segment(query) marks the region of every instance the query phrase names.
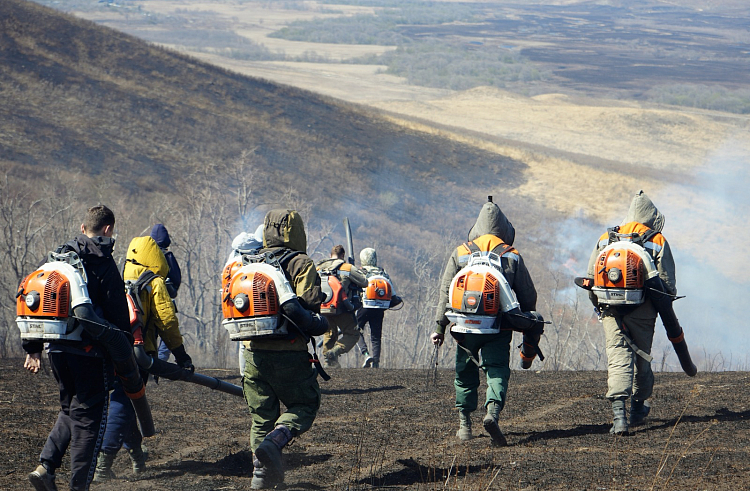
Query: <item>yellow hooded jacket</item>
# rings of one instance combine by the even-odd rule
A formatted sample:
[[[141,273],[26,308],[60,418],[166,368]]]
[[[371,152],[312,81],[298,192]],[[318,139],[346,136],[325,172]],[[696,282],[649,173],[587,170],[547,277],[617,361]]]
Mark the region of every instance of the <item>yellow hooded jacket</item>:
[[[158,348],[157,336],[161,337],[169,349],[173,350],[183,344],[183,339],[179,329],[179,325],[174,306],[165,284],[165,278],[169,270],[166,258],[152,237],[136,237],[129,243],[123,277],[124,281],[136,281],[147,269],[152,271],[158,276],[149,283],[149,287],[142,290],[140,294],[140,300],[143,307],[145,330],[143,334],[145,350],[150,353],[156,352]]]

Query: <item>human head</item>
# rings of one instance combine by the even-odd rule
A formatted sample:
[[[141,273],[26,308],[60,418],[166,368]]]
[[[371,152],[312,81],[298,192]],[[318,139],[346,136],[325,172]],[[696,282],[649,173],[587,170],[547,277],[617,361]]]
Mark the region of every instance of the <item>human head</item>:
[[[263,247],[262,240],[258,240],[258,238],[253,234],[245,232],[240,232],[234,239],[232,243],[232,249],[238,251],[239,253],[246,254],[254,250],[260,249]]]
[[[171,239],[169,234],[166,228],[163,224],[155,224],[151,230],[150,235],[156,242],[159,247],[163,249],[167,249],[171,243]]]
[[[345,251],[343,246],[341,245],[337,245],[332,248],[330,257],[333,258],[344,259],[345,255]]]
[[[360,253],[360,261],[362,266],[366,266],[375,267],[377,266],[377,254],[374,248],[368,248],[363,249]]]
[[[627,215],[622,224],[633,222],[638,222],[648,227],[657,232],[661,232],[663,230],[665,219],[664,215],[659,211],[651,200],[642,189],[632,199]]]
[[[513,244],[515,236],[515,230],[511,223],[503,213],[498,205],[491,201],[487,201],[483,206],[474,225],[468,234],[468,238],[471,242],[480,236],[490,234],[500,238],[504,242],[509,245]]]
[[[269,248],[282,246],[296,251],[305,252],[307,244],[304,223],[300,215],[295,210],[279,209],[268,211],[264,220],[263,241],[264,247]]]
[[[88,209],[85,216],[84,221],[81,226],[81,232],[89,237],[103,236],[106,237],[112,237],[115,225],[115,217],[113,212],[107,207],[103,205],[98,205]]]

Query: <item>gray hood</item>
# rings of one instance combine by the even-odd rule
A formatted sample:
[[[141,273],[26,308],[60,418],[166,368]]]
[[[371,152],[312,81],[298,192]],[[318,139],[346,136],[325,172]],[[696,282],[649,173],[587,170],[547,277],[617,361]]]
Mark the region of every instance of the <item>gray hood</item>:
[[[483,235],[491,234],[500,238],[508,245],[512,245],[515,237],[515,231],[511,223],[496,204],[491,202],[488,202],[484,204],[474,225],[469,232],[467,240],[472,241]]]
[[[647,195],[641,189],[633,198],[628,212],[626,217],[622,224],[633,222],[638,222],[648,227],[657,232],[661,232],[664,226],[665,219],[663,214],[659,211]]]

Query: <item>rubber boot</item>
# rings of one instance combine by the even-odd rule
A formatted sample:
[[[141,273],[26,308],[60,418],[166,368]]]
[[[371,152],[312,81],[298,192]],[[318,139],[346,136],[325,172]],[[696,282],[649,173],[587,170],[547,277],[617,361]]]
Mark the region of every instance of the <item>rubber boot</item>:
[[[28,475],[28,479],[36,491],[57,491],[58,489],[55,483],[55,474],[48,469],[44,464],[41,464],[33,471]]]
[[[112,469],[113,463],[117,454],[108,454],[101,451],[98,455],[94,476],[93,481],[96,482],[105,482],[115,478],[116,476]]]
[[[459,411],[459,428],[456,434],[459,440],[464,441],[468,441],[473,438],[472,431],[472,427],[471,416],[469,412]]]
[[[629,433],[628,422],[626,417],[625,400],[620,399],[612,401],[613,419],[613,425],[610,430],[610,434],[627,436]]]
[[[148,450],[142,445],[137,448],[128,449],[128,453],[132,462],[132,466],[134,473],[139,474],[146,470],[146,462],[148,455]]]
[[[273,431],[268,434],[255,451],[255,455],[265,472],[263,479],[264,485],[269,486],[274,486],[284,481],[284,473],[282,461],[282,449],[292,438],[292,434],[288,427],[282,424],[278,424]]]
[[[325,353],[324,356],[325,368],[339,368],[341,367],[338,361],[340,354],[340,349],[337,347],[335,347]]]
[[[644,420],[648,415],[651,409],[649,401],[639,401],[635,399],[631,399],[630,416],[629,426],[636,426],[644,424]]]
[[[487,406],[487,413],[483,420],[483,426],[490,436],[493,445],[498,446],[507,446],[507,441],[498,425],[499,415],[502,406],[496,402],[490,402]]]

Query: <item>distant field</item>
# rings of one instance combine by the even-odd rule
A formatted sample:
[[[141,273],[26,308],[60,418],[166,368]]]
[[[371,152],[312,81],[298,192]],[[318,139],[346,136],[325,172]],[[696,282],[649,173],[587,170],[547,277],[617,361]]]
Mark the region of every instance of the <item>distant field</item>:
[[[343,100],[366,104],[394,115],[397,123],[449,136],[525,162],[531,179],[516,193],[543,198],[547,207],[571,215],[580,213],[603,222],[618,214],[633,188],[658,189],[669,183],[684,183],[731,134],[746,132],[750,121],[746,116],[723,117],[719,114],[608,98],[645,94],[651,87],[681,82],[708,83],[719,79],[729,87],[750,86],[744,69],[739,69],[750,37],[742,26],[742,15],[697,11],[700,1],[680,7],[639,1],[627,7],[581,5],[576,2],[529,2],[522,6],[498,0],[442,9],[443,15],[463,16],[486,9],[487,19],[482,22],[455,22],[439,25],[420,23],[428,15],[416,7],[408,10],[419,25],[388,27],[410,39],[435,38],[474,44],[472,49],[516,50],[553,76],[549,81],[507,85],[509,91],[484,86],[462,92],[412,85],[403,77],[386,73],[388,66],[376,64],[379,56],[396,48],[388,45],[323,43],[268,37],[288,26],[296,26],[297,36],[318,36],[317,26],[379,13],[377,7],[393,3],[256,2],[146,0],[123,3],[124,9],[105,8],[78,10],[77,14],[148,39],[161,29],[161,43],[240,73],[310,90]],[[216,30],[231,33],[271,52],[269,61],[243,59],[239,53],[248,46],[229,46],[233,53],[214,47],[197,49],[201,38]],[[187,29],[195,33],[190,46],[167,42],[170,33]],[[364,65],[339,62],[368,56],[374,63]],[[688,58],[710,57],[710,69]],[[750,156],[750,144],[739,146]],[[597,189],[595,193],[581,193],[581,189]],[[400,2],[405,5],[418,6],[418,2]],[[721,4],[740,9],[740,4]]]

